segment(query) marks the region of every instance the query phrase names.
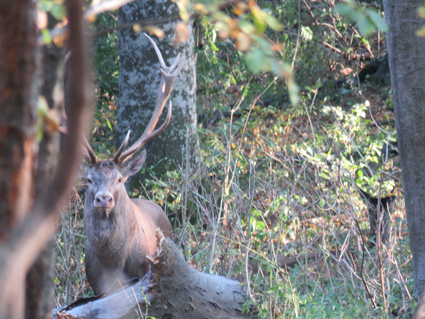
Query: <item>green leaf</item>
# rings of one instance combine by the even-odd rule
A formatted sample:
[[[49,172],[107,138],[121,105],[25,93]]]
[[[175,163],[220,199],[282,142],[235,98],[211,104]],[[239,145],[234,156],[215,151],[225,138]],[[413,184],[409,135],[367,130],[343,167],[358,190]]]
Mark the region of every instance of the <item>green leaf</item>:
[[[282,30],[282,26],[279,22],[275,17],[271,15],[267,15],[266,23],[267,23],[269,27],[275,31],[279,31]]]
[[[264,33],[266,31],[267,27],[266,23],[265,22],[258,19],[254,19],[254,25],[256,29],[259,33]]]
[[[46,44],[50,44],[52,42],[52,38],[51,37],[48,29],[46,28],[41,31],[41,32],[44,40]]]
[[[387,32],[388,31],[388,27],[386,23],[382,18],[380,14],[374,10],[366,10],[366,11],[370,18],[378,29],[383,32]]]
[[[371,22],[369,18],[366,16],[363,15],[358,19],[357,24],[359,31],[362,35],[362,36],[366,36],[373,32],[375,30],[374,26]]]
[[[264,70],[265,64],[265,57],[261,50],[257,49],[256,50],[248,52],[246,56],[246,58],[247,64],[250,70],[255,73],[259,73]]]
[[[338,3],[335,7],[335,13],[339,14],[343,16],[349,16],[354,10],[355,9],[351,6],[345,3]]]
[[[251,23],[246,20],[240,20],[238,23],[238,25],[242,31],[246,33],[247,34],[251,34],[255,32],[256,31],[255,27]]]

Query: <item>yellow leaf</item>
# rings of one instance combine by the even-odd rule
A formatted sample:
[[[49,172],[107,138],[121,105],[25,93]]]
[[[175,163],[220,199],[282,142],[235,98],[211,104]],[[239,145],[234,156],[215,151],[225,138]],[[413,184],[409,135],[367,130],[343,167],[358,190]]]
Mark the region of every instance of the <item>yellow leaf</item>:
[[[136,33],[140,33],[142,30],[141,26],[139,24],[135,24],[133,25],[133,29]]]
[[[272,50],[275,51],[279,51],[283,49],[283,45],[279,43],[274,43],[272,46]]]
[[[236,46],[237,50],[242,51],[246,51],[250,48],[251,40],[249,36],[242,32],[239,32],[239,33],[236,38]]]
[[[200,12],[204,14],[207,14],[208,12],[207,7],[206,9],[205,5],[198,3],[194,5],[194,8],[195,10]]]
[[[91,22],[94,22],[96,19],[96,15],[92,14],[94,15],[90,15],[86,18]]]
[[[181,22],[180,21],[177,25],[176,30],[176,35],[174,40],[174,44],[178,44],[180,42],[186,42],[189,36],[189,32],[185,23]]]
[[[416,32],[416,34],[420,37],[425,37],[425,27],[422,27],[421,29]]]
[[[162,38],[164,36],[164,32],[161,28],[154,26],[146,26],[146,30],[149,34],[157,36],[158,38]]]
[[[245,11],[247,7],[246,3],[242,2],[238,2],[233,9],[234,13],[239,16],[240,15],[242,15]]]
[[[220,37],[225,38],[229,36],[230,31],[228,25],[221,21],[218,21],[215,25],[215,27],[217,30],[220,36]]]

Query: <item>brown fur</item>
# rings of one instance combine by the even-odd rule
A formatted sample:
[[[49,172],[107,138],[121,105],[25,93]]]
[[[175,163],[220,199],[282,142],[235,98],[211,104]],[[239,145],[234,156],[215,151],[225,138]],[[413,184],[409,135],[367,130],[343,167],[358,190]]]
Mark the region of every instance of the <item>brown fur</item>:
[[[123,184],[127,178],[140,170],[143,166],[146,155],[143,151],[139,156],[121,166],[110,160],[100,161],[87,169],[88,186],[86,194],[84,213],[84,221],[87,238],[86,247],[86,272],[88,281],[98,295],[118,286],[129,279],[136,277],[142,277],[148,270],[149,266],[146,256],[151,255],[157,248],[155,233],[155,228],[160,227],[168,237],[171,237],[171,225],[166,215],[157,204],[143,199],[130,199]],[[100,195],[108,198],[112,197],[104,207],[96,207],[96,201]]]

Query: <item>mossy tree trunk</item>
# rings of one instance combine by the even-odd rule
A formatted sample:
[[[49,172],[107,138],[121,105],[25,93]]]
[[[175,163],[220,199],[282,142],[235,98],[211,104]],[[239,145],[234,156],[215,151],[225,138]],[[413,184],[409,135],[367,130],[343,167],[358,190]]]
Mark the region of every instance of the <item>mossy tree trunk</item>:
[[[196,132],[196,83],[194,41],[192,34],[192,24],[188,25],[189,35],[188,40],[183,43],[174,44],[177,25],[179,21],[179,11],[176,4],[168,0],[138,0],[123,6],[118,12],[119,24],[134,22],[169,18],[169,22],[157,25],[164,30],[164,37],[160,39],[154,39],[162,53],[165,61],[168,65],[172,64],[179,53],[184,60],[182,69],[174,84],[174,89],[170,96],[173,106],[172,120],[166,130],[158,137],[148,143],[145,147],[147,151],[147,158],[145,167],[152,168],[157,176],[161,176],[169,169],[175,168],[174,163],[185,169],[186,165],[186,154],[191,169],[196,169],[200,156],[199,145]],[[120,75],[119,92],[119,100],[117,120],[117,147],[121,144],[128,130],[132,130],[129,145],[142,134],[150,119],[156,102],[158,86],[161,77],[158,59],[152,47],[142,33],[135,32],[133,28],[126,28],[119,32]],[[140,186],[141,174],[135,176],[128,184],[130,189]],[[165,109],[158,123],[158,127],[163,121],[167,112]]]

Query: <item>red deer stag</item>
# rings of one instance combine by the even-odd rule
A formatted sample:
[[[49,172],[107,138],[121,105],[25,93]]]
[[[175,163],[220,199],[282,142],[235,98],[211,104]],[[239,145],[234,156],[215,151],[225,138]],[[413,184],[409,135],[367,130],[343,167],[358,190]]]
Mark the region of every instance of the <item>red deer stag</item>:
[[[173,84],[182,66],[179,54],[172,66],[167,67],[157,46],[149,36],[145,35],[154,47],[159,60],[162,77],[159,87],[156,105],[150,122],[141,137],[129,148],[125,150],[129,137],[130,131],[112,159],[104,160],[99,160],[85,140],[85,145],[89,165],[86,169],[86,176],[88,187],[86,191],[84,213],[84,224],[87,237],[85,266],[88,281],[97,294],[107,292],[112,286],[116,287],[118,282],[136,277],[142,277],[148,270],[147,255],[151,255],[156,249],[155,228],[160,227],[168,237],[171,237],[171,224],[162,209],[156,204],[150,201],[141,199],[130,199],[125,189],[124,184],[128,177],[140,171],[146,159],[146,151],[142,151],[139,155],[133,156],[144,144],[164,131],[171,119],[172,106],[170,101],[168,114],[166,120],[158,129],[154,130],[168,98],[172,90]]]

